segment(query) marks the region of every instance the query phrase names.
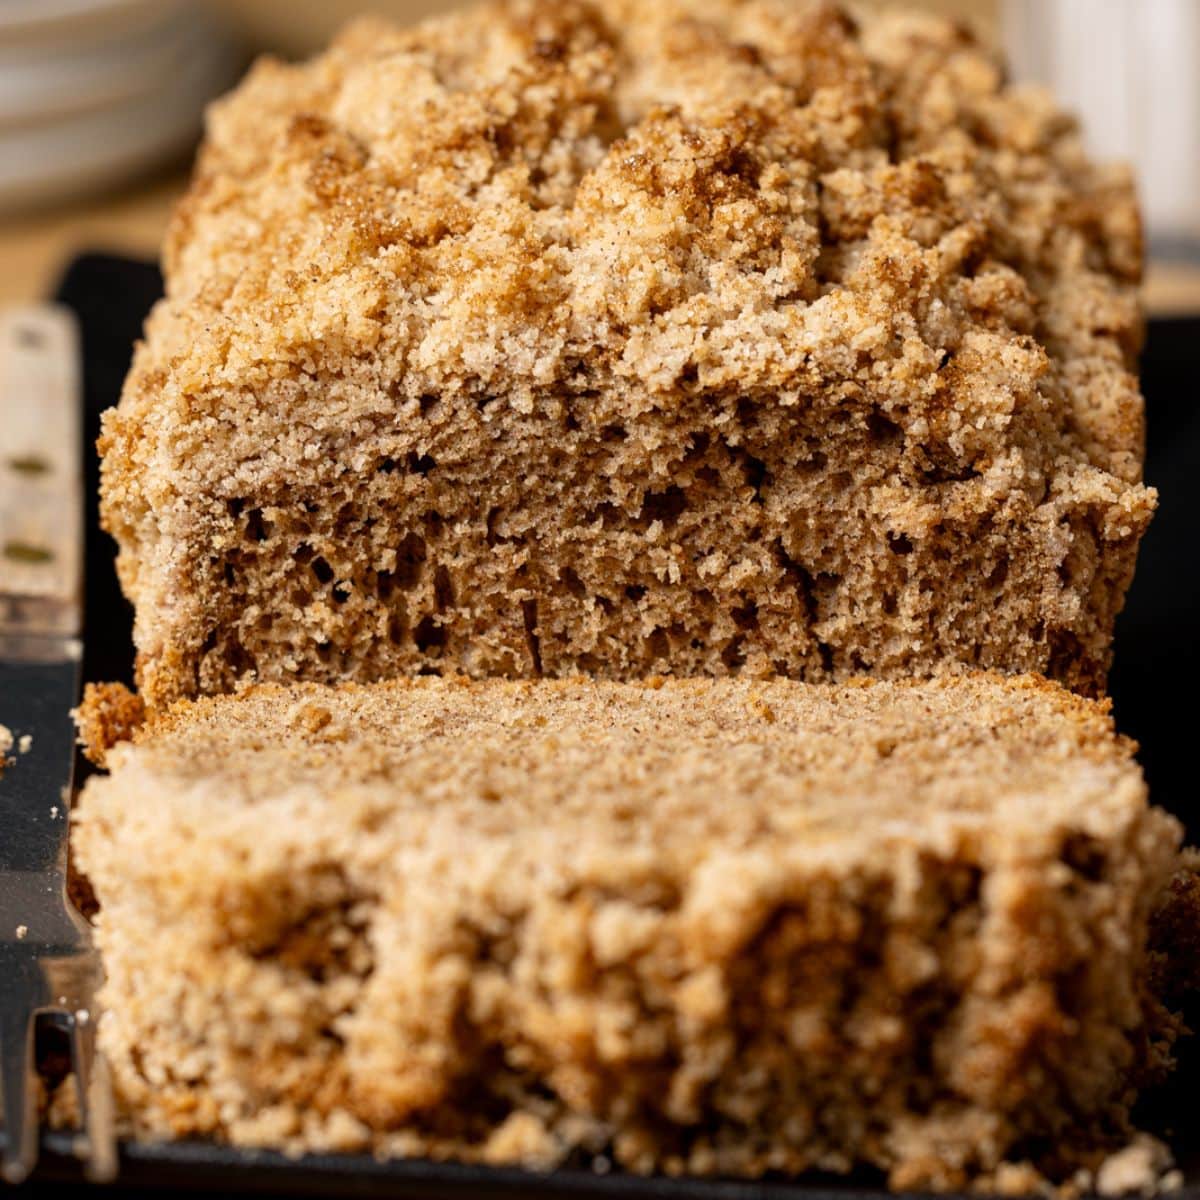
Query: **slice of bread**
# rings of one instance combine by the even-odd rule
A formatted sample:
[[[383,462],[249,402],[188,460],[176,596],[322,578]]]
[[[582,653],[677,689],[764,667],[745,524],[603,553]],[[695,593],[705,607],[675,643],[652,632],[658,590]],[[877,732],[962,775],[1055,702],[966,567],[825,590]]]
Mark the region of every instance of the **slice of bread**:
[[[1124,1126],[1137,1087],[1161,1071],[1176,1026],[1155,997],[1147,925],[1179,862],[1179,824],[1151,806],[1130,743],[1114,735],[1107,708],[1035,678],[977,674],[928,683],[861,681],[837,687],[754,680],[528,683],[421,678],[365,687],[266,687],[176,706],[109,753],[112,775],[89,780],[76,813],[75,850],[101,904],[97,930],[108,972],[100,1034],[125,1108],[140,1137],[207,1135],[239,1144],[445,1156],[547,1167],[590,1153],[630,1169],[744,1174],[873,1164],[900,1186],[952,1187],[1050,1144],[1063,1170]]]
[[[140,688],[150,707],[252,681],[363,681],[432,669],[487,676],[773,673],[814,680],[935,673],[948,666],[1044,672],[1088,693],[1103,691],[1113,627],[1155,499],[1141,481],[1143,413],[1138,385],[1140,225],[1128,174],[1088,162],[1073,122],[1037,92],[1006,86],[1000,65],[950,23],[900,16],[851,21],[833,5],[802,0],[516,0],[449,15],[408,31],[377,23],[356,26],[308,65],[265,62],[211,114],[205,149],[164,251],[167,286],[104,434],[103,517],[119,542],[121,580],[135,607]]]

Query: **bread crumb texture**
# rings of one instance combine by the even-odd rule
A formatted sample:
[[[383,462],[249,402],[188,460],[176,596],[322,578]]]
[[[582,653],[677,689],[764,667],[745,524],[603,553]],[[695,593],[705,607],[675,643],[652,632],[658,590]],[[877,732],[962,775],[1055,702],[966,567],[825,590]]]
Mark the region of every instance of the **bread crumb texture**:
[[[145,707],[141,698],[121,683],[89,683],[85,684],[81,702],[73,714],[78,733],[78,740],[87,759],[97,766],[105,767],[107,751],[118,742],[130,739],[145,719]]]
[[[1106,707],[1036,678],[975,674],[921,683],[860,680],[840,686],[739,678],[631,683],[414,678],[369,686],[268,686],[174,706],[110,753],[111,776],[89,779],[76,814],[75,850],[101,901],[96,932],[107,966],[100,1037],[137,1137],[213,1137],[234,1143],[552,1166],[597,1155],[635,1172],[737,1174],[876,1166],[899,1188],[959,1188],[981,1178],[1008,1190],[1051,1162],[1062,1180],[1129,1141],[1128,1112],[1139,1087],[1166,1072],[1179,1022],[1159,1001],[1147,927],[1180,864],[1178,822],[1150,806],[1130,743],[1115,736]],[[1178,925],[1194,889],[1178,887],[1162,930]],[[1123,1178],[1139,1164],[1120,1160],[1103,1179]]]
[[[1166,1147],[1156,1139],[1142,1134],[1107,1158],[1096,1173],[1095,1182],[1097,1194],[1104,1197],[1127,1196],[1131,1194],[1152,1195],[1158,1190],[1178,1190],[1183,1180],[1176,1171],[1174,1180],[1170,1178],[1171,1157]]]
[[[1001,66],[956,27],[937,19],[885,15],[856,24],[835,6],[803,0],[517,0],[444,16],[410,30],[359,22],[307,65],[264,60],[209,115],[206,144],[165,246],[167,295],[151,315],[119,405],[104,422],[103,518],[119,542],[122,585],[135,604],[140,687],[152,706],[253,681],[368,680],[424,670],[498,676],[777,673],[813,681],[974,667],[1047,673],[1086,693],[1103,691],[1111,632],[1155,498],[1140,482],[1144,415],[1133,365],[1142,332],[1136,293],[1143,250],[1128,173],[1087,161],[1075,125],[1040,91],[1006,85]]]

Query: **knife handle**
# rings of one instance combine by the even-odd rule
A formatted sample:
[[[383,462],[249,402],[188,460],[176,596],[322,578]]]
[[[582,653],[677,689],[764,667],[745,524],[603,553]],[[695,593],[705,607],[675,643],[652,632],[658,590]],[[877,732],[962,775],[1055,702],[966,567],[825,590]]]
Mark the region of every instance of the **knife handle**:
[[[80,377],[77,327],[69,311],[59,306],[41,305],[0,310],[0,643],[26,638],[75,637],[81,628],[83,513]]]

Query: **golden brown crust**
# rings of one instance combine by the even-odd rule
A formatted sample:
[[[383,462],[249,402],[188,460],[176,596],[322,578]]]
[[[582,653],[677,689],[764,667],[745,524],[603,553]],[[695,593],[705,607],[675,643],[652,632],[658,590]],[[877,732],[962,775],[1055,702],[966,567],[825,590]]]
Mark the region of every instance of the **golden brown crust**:
[[[1128,174],[1088,162],[1073,123],[1038,91],[1005,86],[999,65],[948,23],[908,17],[871,18],[858,28],[832,5],[786,1],[515,0],[447,16],[410,30],[359,23],[309,65],[264,61],[211,113],[205,149],[166,246],[167,287],[103,437],[105,522],[119,540],[121,581],[136,604],[139,680],[152,706],[257,679],[367,679],[430,668],[489,675],[783,672],[812,680],[983,667],[1044,671],[1088,692],[1102,692],[1112,628],[1155,497],[1141,485],[1142,403],[1134,373],[1142,238]]]
[[[1174,1024],[1151,991],[1150,914],[1179,864],[1177,822],[1148,806],[1141,774],[1105,707],[1038,679],[974,675],[919,684],[862,679],[834,688],[771,680],[477,682],[419,677],[370,687],[268,686],[173,707],[112,753],[113,775],[88,782],[77,813],[77,850],[102,904],[97,931],[108,975],[101,1039],[140,1136],[204,1136],[297,1149],[360,1149],[550,1167],[572,1154],[603,1153],[630,1170],[743,1174],[873,1164],[907,1187],[960,1187],[1036,1143],[1056,1146],[1059,1178],[1125,1137],[1133,1089],[1167,1067]]]
[[[81,746],[86,759],[100,767],[105,767],[107,752],[117,743],[131,739],[143,724],[146,715],[143,700],[122,683],[92,683],[85,683],[82,699],[74,714]]]

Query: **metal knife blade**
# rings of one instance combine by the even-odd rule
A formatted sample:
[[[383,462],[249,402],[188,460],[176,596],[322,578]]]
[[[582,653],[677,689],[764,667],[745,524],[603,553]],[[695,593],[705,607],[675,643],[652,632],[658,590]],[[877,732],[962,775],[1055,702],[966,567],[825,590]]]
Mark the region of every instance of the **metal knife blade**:
[[[36,1022],[43,1017],[58,1021],[68,1032],[91,1174],[111,1179],[116,1162],[102,1062],[94,1057],[94,994],[102,975],[87,924],[71,904],[66,893],[68,821],[76,740],[71,712],[78,699],[81,662],[82,501],[81,424],[76,330],[68,312],[53,308],[32,308],[0,314],[0,1087],[4,1111],[4,1141],[0,1172],[11,1183],[25,1179],[38,1159],[38,1130],[34,1059]]]
[[[74,730],[70,714],[78,699],[81,652],[82,513],[81,426],[77,333],[72,316],[63,308],[37,306],[0,313],[0,727],[0,748],[12,761],[0,790],[0,870],[24,872],[65,871],[67,817],[74,760]],[[4,885],[0,883],[0,915],[5,907]]]

